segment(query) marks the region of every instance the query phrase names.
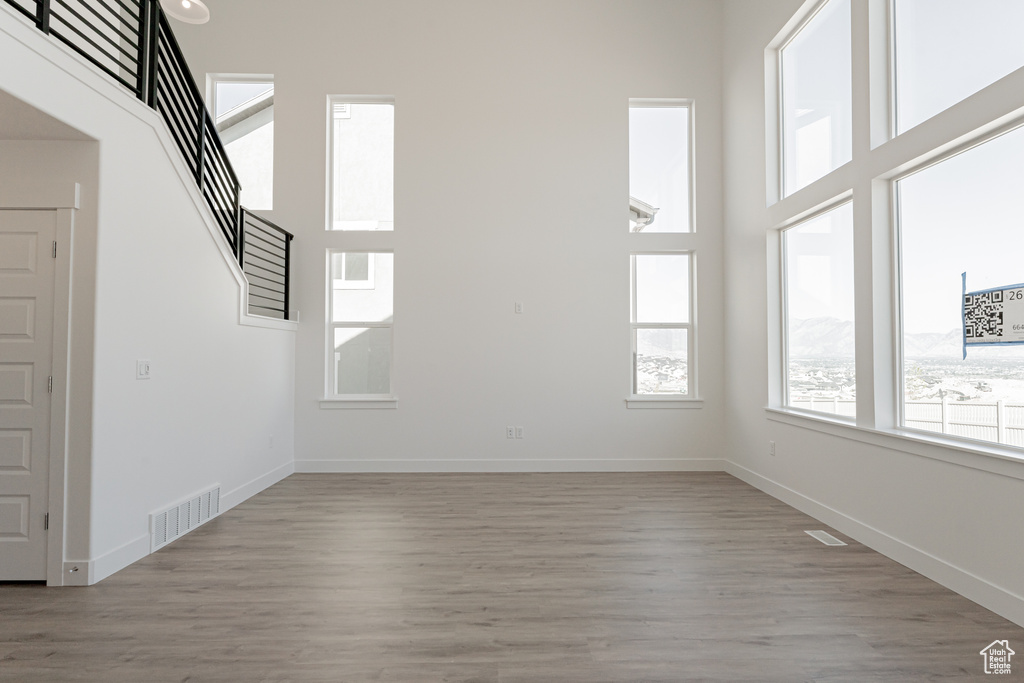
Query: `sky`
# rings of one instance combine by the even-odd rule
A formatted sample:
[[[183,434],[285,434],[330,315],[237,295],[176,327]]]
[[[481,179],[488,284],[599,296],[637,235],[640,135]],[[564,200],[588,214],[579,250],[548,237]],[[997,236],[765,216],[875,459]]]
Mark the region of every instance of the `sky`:
[[[895,11],[897,84],[899,91],[897,115],[899,132],[907,130],[1024,65],[1024,41],[1020,38],[1024,23],[1024,1],[1015,0],[896,0]]]
[[[689,232],[689,109],[685,107],[629,107],[629,195],[660,209],[653,220],[643,232]]]
[[[852,203],[846,203],[835,209],[785,231],[784,236],[785,241],[787,277],[787,305],[790,318],[803,320],[819,317],[830,317],[845,321],[854,321],[854,279]]]
[[[248,82],[219,82],[216,87],[215,104],[216,109],[214,113],[217,118],[239,105],[274,88],[273,82],[256,83]]]
[[[852,158],[852,90],[851,9],[850,0],[830,0],[782,51],[782,94],[784,137],[784,168],[785,194],[790,194],[814,181]]]
[[[946,332],[961,326],[961,273],[967,272],[967,290],[972,291],[1024,283],[1024,128],[1013,131],[898,181],[901,236],[904,329],[907,333]]]

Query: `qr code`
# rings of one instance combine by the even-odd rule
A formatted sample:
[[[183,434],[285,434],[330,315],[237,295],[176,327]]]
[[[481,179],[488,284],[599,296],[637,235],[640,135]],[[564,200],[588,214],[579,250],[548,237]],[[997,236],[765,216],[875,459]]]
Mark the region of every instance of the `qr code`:
[[[1003,333],[1003,290],[971,294],[964,297],[964,320],[965,338],[970,339],[980,339],[990,337],[1001,337]]]

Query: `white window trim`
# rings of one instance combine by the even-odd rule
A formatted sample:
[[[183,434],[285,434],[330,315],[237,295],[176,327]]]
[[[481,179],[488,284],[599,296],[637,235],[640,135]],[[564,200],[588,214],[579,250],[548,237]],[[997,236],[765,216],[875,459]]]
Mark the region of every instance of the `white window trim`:
[[[695,398],[688,398],[681,396],[673,397],[668,395],[664,396],[652,395],[633,395],[625,400],[628,409],[698,409],[703,408],[704,403],[703,399]]]
[[[703,401],[697,393],[696,342],[697,335],[696,312],[696,249],[677,249],[676,250],[640,251],[630,251],[630,325],[629,393],[626,399],[627,407],[632,408],[698,408],[703,406]],[[635,256],[670,256],[673,255],[688,255],[688,322],[678,323],[636,323],[636,279]],[[640,329],[687,329],[687,394],[636,394],[636,332]]]
[[[687,163],[688,230],[684,232],[629,232],[630,286],[629,340],[630,356],[628,363],[626,409],[701,409],[704,403],[699,394],[697,302],[698,298],[697,279],[697,249],[698,237],[696,188],[696,130],[697,108],[693,98],[628,98],[628,108],[684,108],[688,110],[686,135],[688,156]],[[689,254],[689,281],[688,322],[678,325],[688,330],[687,345],[687,367],[688,393],[655,395],[635,394],[635,350],[636,329],[651,326],[647,324],[634,322],[635,300],[635,282],[634,255],[674,255]],[[628,226],[628,220],[623,220],[624,226]]]
[[[797,139],[793,139],[793,150],[788,150],[785,137],[785,103],[784,74],[782,70],[782,52],[804,31],[831,0],[815,0],[808,7],[807,3],[798,13],[799,19],[795,28],[791,29],[775,50],[775,59],[778,76],[776,114],[778,121],[778,139],[777,196],[783,198],[797,193],[807,185],[795,188],[787,193],[785,185],[793,160],[797,155],[796,147]],[[831,132],[830,139],[831,144],[836,145],[839,137],[839,131],[834,128]],[[844,117],[834,115],[827,118],[838,121]],[[850,112],[851,121],[850,125],[852,134],[854,113]],[[832,173],[844,165],[838,166],[824,174]],[[813,120],[817,121],[826,117],[818,116]],[[812,180],[809,184],[812,184],[818,180]],[[853,40],[851,35],[851,49]],[[851,1],[851,13],[853,10]]]
[[[335,290],[350,291],[356,288],[335,288],[332,265],[334,255],[340,253],[394,253],[389,249],[327,249],[326,268],[327,294],[326,300],[325,375],[324,395],[319,399],[320,409],[342,409],[346,408],[363,409],[371,408],[394,409],[397,403],[397,397],[394,392],[395,384],[395,337],[394,322],[349,322],[333,323],[334,295]],[[389,364],[389,373],[391,392],[387,394],[335,394],[333,389],[337,382],[335,374],[337,370],[334,358],[334,330],[347,328],[386,328],[391,330],[392,343]]]
[[[787,195],[785,185],[785,132],[782,56],[783,51],[809,23],[813,20],[830,0],[806,0],[799,10],[795,13],[765,50],[766,98],[765,102],[766,146],[766,202],[770,206],[799,191],[799,189]],[[823,177],[831,175],[837,169],[833,169]],[[821,178],[809,184],[817,183]]]
[[[892,338],[894,399],[893,432],[936,443],[962,443],[989,451],[996,455],[1003,453],[1020,460],[1024,461],[1024,445],[1020,447],[908,427],[905,423],[905,371],[903,323],[904,319],[903,298],[902,250],[898,182],[908,177],[994,140],[1004,135],[1024,128],[1024,116],[1019,116],[1002,125],[980,131],[975,135],[951,147],[940,147],[923,159],[886,177],[891,205],[890,224],[892,260],[892,301],[893,331]]]
[[[687,119],[686,141],[688,154],[687,165],[687,198],[688,206],[687,219],[688,223],[686,231],[673,233],[657,232],[646,233],[642,231],[634,234],[644,235],[648,237],[652,235],[681,235],[692,234],[696,231],[695,182],[695,151],[694,147],[695,135],[695,101],[690,98],[629,98],[628,103],[628,108],[684,108],[688,110]]]
[[[318,402],[319,408],[336,410],[347,409],[397,409],[398,397],[393,395],[352,395],[347,397],[323,397]]]
[[[358,228],[351,228],[344,230],[334,228],[333,214],[334,162],[335,137],[334,132],[334,112],[336,104],[389,104],[394,106],[396,102],[396,97],[387,95],[328,95],[327,100],[327,122],[326,187],[325,196],[326,200],[325,217],[326,232],[345,233],[354,233],[373,232],[389,233],[394,231],[394,225],[388,230],[379,229],[380,221],[363,221],[364,225]],[[396,128],[397,126],[397,107],[396,109]]]
[[[781,360],[780,372],[781,392],[779,407],[797,414],[824,415],[828,420],[846,424],[855,424],[856,420],[852,417],[832,414],[827,412],[796,408],[790,405],[789,376],[789,353],[788,324],[789,319],[788,304],[788,269],[786,242],[786,233],[835,210],[853,203],[852,195],[846,194],[796,220],[791,221],[778,228],[779,259],[778,263],[779,275],[778,283],[779,317],[778,325],[779,329]],[[854,324],[856,329],[856,318]]]
[[[890,0],[872,0],[853,4],[854,69],[871,77],[854,81],[854,135],[867,115],[868,149],[861,149],[855,139],[853,164],[834,171],[788,197],[781,198],[780,48],[825,0],[807,0],[765,51],[767,170],[766,197],[771,226],[767,231],[768,336],[769,372],[766,417],[772,421],[992,473],[1024,479],[1024,449],[898,426],[902,400],[902,327],[894,181],[1024,125],[1024,66],[900,135],[895,134]],[[855,424],[825,413],[814,413],[784,407],[783,400],[781,229],[841,203],[854,196],[855,263],[858,324],[857,340],[858,402]],[[857,60],[858,45],[867,47],[867,66]]]
[[[272,87],[271,100],[276,90],[274,74],[207,73],[206,82],[206,98],[207,108],[215,127],[219,127],[216,98],[217,85],[221,83],[269,83]],[[234,142],[269,124],[273,124],[275,116],[274,105],[272,101],[267,107],[252,115],[244,121],[231,126],[217,134],[225,150]],[[276,164],[272,159],[269,176],[270,194],[268,205],[249,207],[260,210],[273,211],[276,180]],[[246,195],[244,186],[241,194]]]

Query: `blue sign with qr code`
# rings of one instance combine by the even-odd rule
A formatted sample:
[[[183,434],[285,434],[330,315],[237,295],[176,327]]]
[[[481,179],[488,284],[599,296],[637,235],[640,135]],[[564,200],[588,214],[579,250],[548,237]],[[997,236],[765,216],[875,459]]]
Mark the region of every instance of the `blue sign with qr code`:
[[[966,360],[968,346],[983,346],[1024,344],[1024,283],[973,292],[966,292],[966,273],[962,273],[963,287],[962,312],[964,337],[963,356]]]

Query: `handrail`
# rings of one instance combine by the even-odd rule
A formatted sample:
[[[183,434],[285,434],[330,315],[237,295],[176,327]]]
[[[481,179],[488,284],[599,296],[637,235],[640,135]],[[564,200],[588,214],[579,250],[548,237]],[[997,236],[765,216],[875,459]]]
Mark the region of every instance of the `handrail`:
[[[245,244],[247,231],[259,233],[260,240],[274,234],[273,240],[282,243],[284,263],[277,276],[284,276],[283,291],[266,298],[267,288],[250,282],[250,308],[267,311],[274,317],[288,318],[288,289],[291,233],[245,210],[240,203],[241,185],[229,160],[213,119],[193,78],[159,0],[3,0],[33,22],[39,30],[66,45],[160,114],[171,136],[193,174],[197,186],[233,254],[245,271]]]

